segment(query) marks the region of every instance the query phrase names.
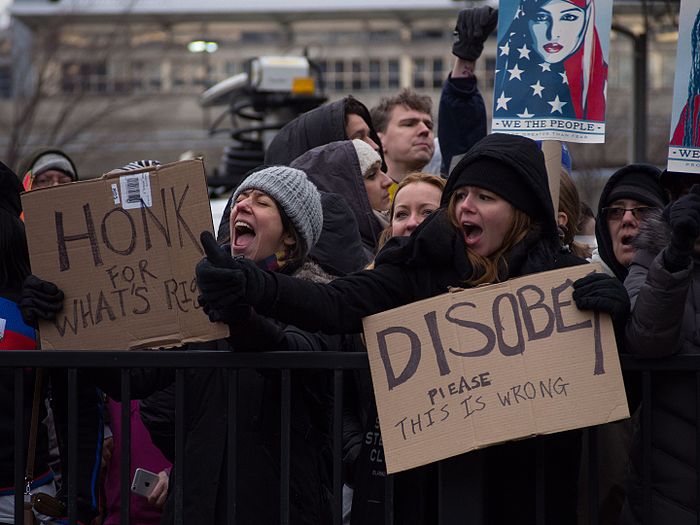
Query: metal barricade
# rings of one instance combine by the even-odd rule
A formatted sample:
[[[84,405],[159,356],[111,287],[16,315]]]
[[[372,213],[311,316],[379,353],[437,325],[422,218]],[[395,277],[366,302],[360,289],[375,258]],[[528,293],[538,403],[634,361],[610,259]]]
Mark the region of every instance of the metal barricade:
[[[67,490],[69,523],[76,523],[76,456],[78,417],[77,381],[79,369],[119,369],[122,401],[121,423],[123,435],[121,455],[121,524],[129,525],[130,467],[130,412],[131,386],[129,370],[136,368],[171,368],[175,374],[175,463],[184,458],[184,428],[185,370],[193,368],[225,368],[229,383],[228,396],[228,414],[234,413],[238,402],[237,387],[240,369],[277,370],[281,372],[280,418],[281,469],[280,474],[280,524],[290,524],[290,440],[292,371],[314,369],[332,372],[334,401],[333,408],[332,443],[333,525],[342,524],[342,439],[343,387],[347,372],[368,369],[367,355],[363,353],[319,352],[263,352],[254,354],[214,351],[167,351],[167,357],[161,352],[147,351],[122,352],[50,351],[7,351],[0,353],[0,368],[14,368],[15,417],[14,444],[15,460],[14,477],[17,490],[15,494],[15,513],[20,517],[23,507],[26,431],[27,423],[16,419],[22,417],[25,400],[23,371],[27,368],[67,368],[69,397],[68,408],[68,445],[61,458],[67,466],[65,480]],[[466,454],[438,464],[439,513],[438,524],[445,525],[464,523],[465,515],[469,516],[470,525],[484,524],[480,461],[476,454]],[[621,362],[625,371],[642,373],[642,406],[649,403],[653,395],[651,376],[655,371],[674,372],[694,372],[697,383],[697,403],[700,408],[700,356],[681,356],[659,360],[640,360],[623,355]],[[227,489],[231,496],[227,524],[235,524],[236,494],[236,441],[238,426],[236,417],[229,417],[227,439]],[[651,517],[651,428],[653,424],[650,410],[642,410],[643,476],[645,521]],[[182,470],[175,467],[171,487],[175,508],[175,524],[183,524],[184,491],[186,486]],[[545,524],[544,471],[541,459],[543,450],[537,449],[538,467],[536,475],[537,497],[537,524]],[[589,523],[598,524],[598,475],[590,475],[587,481],[589,493]],[[592,474],[598,471],[596,427],[584,430],[589,450],[588,469]],[[385,524],[393,524],[393,479],[388,475]],[[696,439],[697,453],[700,458],[700,440]],[[697,495],[700,502],[700,481]],[[699,412],[696,426],[700,424]]]

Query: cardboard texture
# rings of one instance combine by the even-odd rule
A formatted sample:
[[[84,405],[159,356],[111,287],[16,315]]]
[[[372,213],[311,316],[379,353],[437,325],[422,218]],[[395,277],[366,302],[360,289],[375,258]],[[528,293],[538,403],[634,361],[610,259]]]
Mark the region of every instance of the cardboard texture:
[[[202,160],[189,160],[165,165],[126,172],[111,172],[98,179],[31,191],[22,195],[32,271],[38,277],[56,283],[65,293],[64,308],[54,322],[41,322],[39,327],[42,349],[71,349],[84,350],[131,349],[178,346],[184,343],[214,340],[228,335],[228,328],[223,324],[211,323],[196,302],[197,292],[194,269],[204,254],[199,242],[199,232],[213,229]]]
[[[629,416],[610,315],[578,310],[573,302],[571,283],[578,278],[600,269],[599,265],[585,265],[542,273],[497,284],[445,294],[365,318],[363,321],[388,473],[394,473],[501,442],[605,423]]]

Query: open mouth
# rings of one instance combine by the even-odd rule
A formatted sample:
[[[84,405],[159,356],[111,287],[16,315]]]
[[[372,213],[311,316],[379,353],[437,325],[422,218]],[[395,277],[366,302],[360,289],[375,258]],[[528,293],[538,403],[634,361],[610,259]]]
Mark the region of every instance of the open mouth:
[[[626,235],[621,238],[621,244],[627,246],[631,245],[634,238],[634,236],[632,235]]]
[[[563,48],[564,47],[560,44],[556,43],[549,43],[545,45],[544,44],[543,48],[546,52],[551,54],[556,53],[562,50]]]
[[[462,224],[463,233],[465,242],[468,246],[472,246],[477,243],[480,239],[483,233],[483,231],[481,227],[475,224],[466,222]]]
[[[233,242],[234,246],[238,248],[248,246],[252,241],[256,235],[254,228],[248,223],[244,221],[239,220],[234,223]]]

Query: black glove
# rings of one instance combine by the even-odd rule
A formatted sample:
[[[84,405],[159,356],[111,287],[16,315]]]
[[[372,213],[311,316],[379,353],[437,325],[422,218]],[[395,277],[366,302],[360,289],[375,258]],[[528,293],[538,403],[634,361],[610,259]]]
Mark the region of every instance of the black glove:
[[[22,288],[21,295],[18,305],[24,321],[29,325],[36,327],[38,319],[51,320],[55,319],[56,315],[63,307],[64,294],[54,283],[43,280],[33,275],[29,275],[24,281]]]
[[[671,240],[664,253],[664,266],[670,272],[675,272],[687,268],[690,264],[695,243],[700,233],[700,185],[694,184],[687,195],[683,196],[668,206],[664,211],[664,215],[667,219],[672,229]]]
[[[624,323],[629,315],[630,307],[630,300],[627,291],[619,280],[606,274],[600,273],[593,273],[574,281],[573,286],[574,290],[572,296],[577,307],[582,310],[596,310],[610,314],[615,324]]]
[[[455,40],[453,44],[452,53],[459,58],[470,61],[476,61],[483,51],[484,43],[489,36],[497,26],[498,16],[498,10],[487,6],[483,6],[476,8],[468,8],[460,11],[454,31]]]
[[[253,262],[240,257],[235,258],[218,246],[214,237],[210,232],[206,231],[201,234],[200,239],[207,257],[199,262],[196,268],[196,279],[201,294],[198,300],[212,322],[222,321],[231,323],[235,323],[239,316],[243,314],[249,315],[249,306],[255,307],[263,303],[266,285],[272,278],[256,266]]]

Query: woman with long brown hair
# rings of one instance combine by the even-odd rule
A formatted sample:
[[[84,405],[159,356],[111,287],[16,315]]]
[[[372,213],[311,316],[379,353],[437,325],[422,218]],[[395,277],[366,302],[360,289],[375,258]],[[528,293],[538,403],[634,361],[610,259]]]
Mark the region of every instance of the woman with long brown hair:
[[[197,267],[197,281],[202,294],[200,301],[215,319],[224,320],[235,313],[242,303],[249,305],[258,312],[309,330],[322,330],[327,333],[353,333],[362,331],[362,317],[446,292],[450,286],[470,287],[582,263],[581,259],[561,250],[556,221],[549,191],[543,155],[534,141],[514,135],[493,134],[483,139],[464,156],[452,172],[442,197],[440,209],[428,217],[410,236],[391,239],[379,254],[373,270],[359,272],[324,285],[304,282],[264,271],[243,260],[223,259],[210,233],[201,236],[208,255]],[[535,448],[539,445],[544,447],[545,498],[547,502],[545,524],[575,523],[576,517],[576,488],[579,462],[580,436],[578,432],[569,432],[490,447],[477,453],[485,455],[484,506],[487,523],[533,523],[535,514]],[[629,299],[618,281],[602,276],[589,277],[577,281],[575,299],[579,308],[598,309],[612,313],[614,319],[623,319],[629,312]],[[415,497],[405,497],[397,487],[395,502],[395,520],[400,523],[434,523],[436,514],[434,485],[426,485],[417,489]],[[508,504],[503,504],[504,494],[508,494]]]

